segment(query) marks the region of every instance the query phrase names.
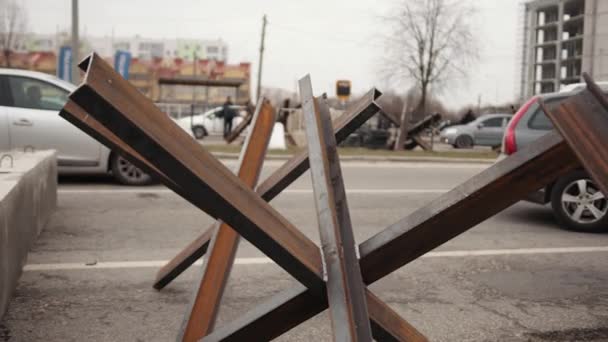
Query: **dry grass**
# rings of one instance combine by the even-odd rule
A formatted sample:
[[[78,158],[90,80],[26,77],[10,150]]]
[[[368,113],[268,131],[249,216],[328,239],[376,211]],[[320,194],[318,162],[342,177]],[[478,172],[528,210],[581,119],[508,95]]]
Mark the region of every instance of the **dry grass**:
[[[490,150],[450,151],[441,151],[435,152],[418,150],[412,151],[395,151],[379,149],[373,149],[346,147],[342,147],[338,149],[339,154],[343,156],[382,157],[431,157],[454,158],[492,159],[497,158],[498,153]],[[207,150],[214,153],[240,153],[241,145],[204,145]],[[290,147],[286,150],[270,150],[267,154],[281,156],[281,155],[290,156],[303,149],[298,147]]]

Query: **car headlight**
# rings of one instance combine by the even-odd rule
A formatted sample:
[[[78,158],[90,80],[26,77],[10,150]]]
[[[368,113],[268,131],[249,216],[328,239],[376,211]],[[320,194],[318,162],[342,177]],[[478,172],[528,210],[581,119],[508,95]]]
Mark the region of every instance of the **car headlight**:
[[[445,130],[445,134],[453,134],[457,133],[457,129],[455,128],[448,128]]]

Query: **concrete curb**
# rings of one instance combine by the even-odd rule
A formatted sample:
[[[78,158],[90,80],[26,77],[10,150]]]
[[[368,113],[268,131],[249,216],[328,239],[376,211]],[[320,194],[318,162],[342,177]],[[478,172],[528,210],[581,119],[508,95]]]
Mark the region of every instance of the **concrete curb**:
[[[26,261],[28,252],[46,223],[57,206],[57,165],[55,151],[41,151],[33,153],[10,152],[14,163],[13,167],[8,166],[7,157],[0,171],[0,318],[4,314]]]
[[[418,157],[392,156],[370,156],[358,155],[356,156],[341,156],[339,160],[344,161],[377,162],[424,162],[447,163],[473,163],[492,164],[496,162],[496,159],[478,158],[463,158],[441,157],[426,157],[422,156]],[[213,152],[213,155],[220,159],[239,159],[239,154],[235,153]],[[287,160],[293,156],[291,155],[284,155],[270,154],[266,156],[266,160]]]

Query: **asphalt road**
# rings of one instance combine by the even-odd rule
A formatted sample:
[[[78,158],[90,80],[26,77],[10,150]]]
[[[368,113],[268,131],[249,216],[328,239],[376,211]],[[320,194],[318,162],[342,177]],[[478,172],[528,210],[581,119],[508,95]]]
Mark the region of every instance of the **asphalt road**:
[[[157,268],[213,222],[209,217],[161,186],[138,188],[117,186],[108,178],[80,178],[62,178],[59,196],[59,208],[36,243],[8,312],[0,323],[0,341],[174,341],[201,267],[194,267],[160,293],[151,288]],[[519,203],[373,285],[371,289],[433,341],[608,341],[608,236],[569,232],[558,228],[549,209],[531,203]],[[344,163],[349,204],[357,241],[361,242],[480,171],[488,165],[389,163]],[[218,326],[238,316],[273,294],[294,285],[294,280],[248,243],[242,242],[226,293]],[[319,242],[309,177],[308,173],[271,203],[309,237]],[[325,312],[281,337],[281,341],[331,341],[329,319]],[[273,160],[266,169],[275,169],[279,163]]]

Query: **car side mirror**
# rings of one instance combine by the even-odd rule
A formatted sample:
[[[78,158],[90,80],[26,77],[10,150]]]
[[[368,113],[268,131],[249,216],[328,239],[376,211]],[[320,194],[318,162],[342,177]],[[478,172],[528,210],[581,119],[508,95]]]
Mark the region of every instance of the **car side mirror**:
[[[482,129],[484,126],[484,124],[483,123],[479,123],[477,126],[478,129]]]

